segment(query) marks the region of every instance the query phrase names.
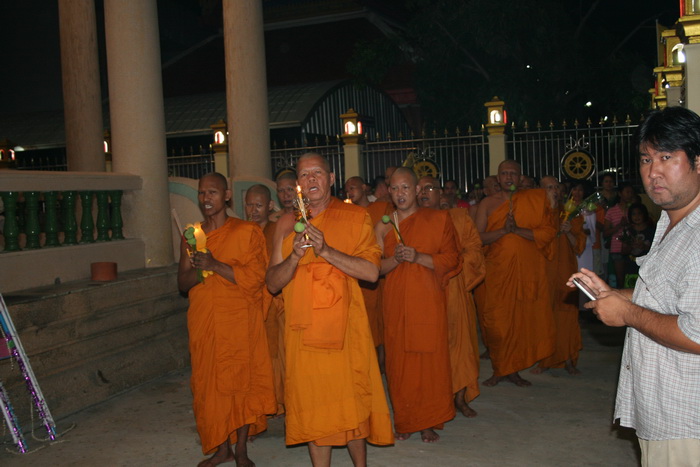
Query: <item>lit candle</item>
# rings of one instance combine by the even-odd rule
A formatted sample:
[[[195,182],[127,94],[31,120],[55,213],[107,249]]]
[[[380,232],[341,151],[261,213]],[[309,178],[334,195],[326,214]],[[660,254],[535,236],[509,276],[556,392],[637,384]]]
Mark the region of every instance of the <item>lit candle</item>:
[[[344,203],[348,204],[352,204],[352,200],[350,198],[346,198],[344,201]]]
[[[305,206],[302,193],[301,187],[297,184],[296,187],[298,199],[298,204],[300,212],[305,222],[308,222],[307,217]]]

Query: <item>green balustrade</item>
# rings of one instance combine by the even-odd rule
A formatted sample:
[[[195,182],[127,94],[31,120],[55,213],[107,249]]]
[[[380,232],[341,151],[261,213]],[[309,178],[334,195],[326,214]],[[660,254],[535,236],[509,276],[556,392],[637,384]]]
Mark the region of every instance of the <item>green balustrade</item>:
[[[109,218],[109,204],[108,197],[109,193],[106,191],[96,191],[97,207],[97,220],[96,218],[97,241],[110,241],[109,232],[110,225]]]
[[[77,223],[75,215],[76,191],[65,191],[63,193],[62,214],[64,237],[63,245],[74,245],[78,243],[77,238]]]
[[[122,233],[123,223],[121,213],[122,191],[110,191],[111,207],[111,221],[112,239],[124,239],[123,232]]]
[[[92,207],[93,191],[81,191],[79,195],[81,199],[82,210],[81,223],[81,236],[80,243],[95,243],[94,234],[94,224],[92,212]]]
[[[20,235],[25,234],[26,238],[25,249],[34,249],[41,248],[41,231],[45,233],[44,247],[60,246],[60,231],[64,233],[62,245],[75,245],[79,243],[89,243],[109,241],[113,239],[124,239],[121,211],[122,190],[109,191],[69,191],[59,192],[55,191],[41,192],[36,191],[16,192],[0,192],[0,196],[3,200],[5,221],[3,234],[5,243],[4,252],[20,251]],[[78,196],[80,197],[82,212],[80,223],[80,242],[78,242],[78,224],[76,218],[76,205]],[[97,203],[97,217],[94,223],[92,213],[93,193]],[[41,211],[40,202],[42,195],[45,206],[44,215]]]
[[[51,191],[44,193],[44,200],[46,208],[45,227],[44,226],[45,238],[45,246],[49,247],[60,246],[58,232],[59,234],[58,211],[58,192]]]
[[[25,249],[36,249],[40,248],[40,244],[39,237],[40,233],[39,220],[39,200],[40,192],[34,191],[24,192],[26,213],[25,218],[26,220],[25,229],[26,240]]]
[[[19,230],[17,220],[17,203],[19,196],[19,192],[4,192],[0,194],[3,199],[5,220],[3,232],[5,240],[5,246],[4,251],[10,252],[20,250],[19,243]]]

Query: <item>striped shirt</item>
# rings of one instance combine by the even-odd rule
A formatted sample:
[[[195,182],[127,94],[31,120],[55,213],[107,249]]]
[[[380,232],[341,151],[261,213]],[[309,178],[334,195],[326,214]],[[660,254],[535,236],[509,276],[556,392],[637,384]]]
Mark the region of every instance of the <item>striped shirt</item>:
[[[649,440],[662,440],[691,438],[700,439],[700,355],[672,350],[655,342],[634,329],[629,327],[623,351],[614,419],[619,418],[621,425],[636,428],[638,438]],[[692,341],[700,344],[700,247],[698,243],[700,228],[700,208],[696,208],[682,220],[661,240],[669,224],[668,213],[663,212],[659,221],[651,249],[647,255],[637,259],[640,269],[632,300],[635,304],[662,314],[677,315],[679,329]]]

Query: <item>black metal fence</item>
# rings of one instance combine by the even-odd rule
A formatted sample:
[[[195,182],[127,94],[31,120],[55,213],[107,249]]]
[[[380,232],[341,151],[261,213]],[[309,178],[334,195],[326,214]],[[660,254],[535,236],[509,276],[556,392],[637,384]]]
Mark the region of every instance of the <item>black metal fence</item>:
[[[336,179],[333,189],[335,196],[340,195],[345,177],[345,170],[343,148],[343,141],[339,138],[332,138],[328,137],[323,140],[315,139],[311,142],[305,140],[303,144],[294,140],[291,144],[286,141],[279,143],[273,140],[271,151],[271,165],[275,176],[286,169],[295,169],[298,158],[305,153],[312,152],[317,153],[323,156],[329,161],[332,171],[335,173]]]
[[[369,180],[379,175],[383,175],[387,166],[401,166],[409,157],[414,162],[431,162],[437,169],[437,176],[441,181],[452,180],[456,181],[461,190],[466,191],[469,184],[488,175],[489,163],[489,149],[484,131],[472,132],[470,127],[467,132],[463,134],[458,128],[453,135],[446,130],[440,133],[436,131],[427,134],[423,133],[419,139],[411,135],[410,139],[380,140],[366,143],[364,150],[365,172]]]
[[[600,186],[601,177],[605,174],[612,174],[618,182],[627,181],[637,185],[641,184],[638,171],[637,152],[634,142],[634,135],[638,126],[627,117],[624,122],[618,122],[616,117],[609,121],[602,120],[595,125],[589,121],[582,125],[576,122],[569,126],[564,122],[561,128],[555,128],[552,122],[545,128],[538,124],[533,127],[525,124],[522,129],[511,127],[510,136],[506,143],[509,157],[521,163],[524,173],[539,178],[546,175],[551,175],[562,178],[573,178],[567,169],[567,163],[575,165],[575,161],[568,161],[563,158],[574,150],[583,154],[583,167],[568,167],[571,170],[585,170],[586,156],[590,157],[592,165],[588,179],[596,186]]]

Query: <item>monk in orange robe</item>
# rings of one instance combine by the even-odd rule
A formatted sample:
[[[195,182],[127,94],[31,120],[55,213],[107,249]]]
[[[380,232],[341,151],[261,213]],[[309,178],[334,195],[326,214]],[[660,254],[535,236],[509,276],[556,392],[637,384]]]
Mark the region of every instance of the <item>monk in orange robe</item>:
[[[485,328],[483,322],[483,315],[482,311],[484,306],[485,296],[484,283],[483,280],[473,289],[473,296],[475,304],[479,326],[484,346],[486,341],[485,334]],[[490,175],[484,179],[483,186],[483,192],[484,198],[494,195],[496,193],[501,191],[501,188],[495,175]],[[477,204],[470,206],[469,211],[470,216],[476,223],[476,213],[481,200]],[[480,356],[481,359],[489,359],[488,347]],[[482,252],[486,249],[482,246]]]
[[[500,163],[497,175],[502,191],[482,200],[477,211],[477,226],[483,243],[487,245],[486,258],[485,297],[483,315],[486,342],[493,368],[493,375],[482,384],[492,386],[503,380],[508,380],[521,387],[532,384],[523,378],[518,373],[554,352],[554,321],[551,305],[551,294],[546,272],[546,259],[551,257],[551,245],[556,233],[555,218],[551,210],[545,190],[539,189],[530,189],[520,192],[517,187],[521,174],[520,165],[511,159]]]
[[[266,262],[265,239],[257,224],[227,217],[226,203],[231,196],[225,177],[217,173],[206,175],[199,181],[199,204],[205,218],[201,225],[202,235],[197,235],[199,246],[206,234],[206,251],[196,251],[189,256],[187,246],[183,241],[178,273],[178,286],[181,291],[189,293],[188,325],[192,372],[191,382],[194,412],[203,452],[214,456],[201,462],[199,466],[212,466],[233,460],[240,466],[254,465],[248,457],[246,443],[248,437],[266,429],[266,415],[275,412],[276,408],[271,366],[264,326],[264,314],[268,305],[263,293]],[[197,269],[214,272],[199,282]],[[230,443],[236,443],[235,451],[231,450]]]
[[[417,201],[418,186],[414,171],[399,167],[390,178],[390,189],[397,211],[391,216],[400,233],[400,237],[391,224],[378,224],[375,229],[384,254],[381,264],[381,273],[386,275],[383,303],[385,329],[386,373],[392,405],[397,439],[404,440],[420,430],[423,442],[436,442],[440,438],[434,429],[440,429],[455,416],[451,375],[446,304],[446,290],[449,280],[460,272],[461,260],[459,241],[448,212],[418,207]]]
[[[581,373],[576,367],[579,353],[582,346],[579,318],[579,306],[578,289],[572,289],[566,285],[568,278],[578,270],[577,256],[581,254],[585,247],[587,237],[583,230],[583,216],[577,216],[572,219],[568,219],[561,206],[561,202],[564,195],[561,190],[562,186],[555,177],[542,177],[541,185],[548,193],[553,210],[559,214],[560,225],[559,232],[554,241],[554,256],[548,263],[547,270],[552,290],[552,306],[554,317],[556,336],[554,354],[540,361],[537,367],[531,370],[534,374],[538,374],[550,368],[566,368],[567,372],[573,375]]]
[[[282,289],[285,306],[286,379],[285,384],[286,444],[307,443],[313,466],[330,466],[332,446],[347,445],[353,465],[366,466],[366,441],[380,445],[393,444],[390,416],[358,279],[373,282],[378,279],[380,254],[369,216],[363,208],[342,202],[331,196],[331,187],[335,180],[327,161],[318,154],[309,153],[300,157],[297,166],[298,183],[307,200],[311,218],[308,222],[297,225],[294,214],[282,216],[277,223],[271,260],[267,275],[267,285],[272,294]]]
[[[265,317],[265,325],[274,378],[274,385],[277,402],[277,410],[275,415],[280,416],[284,413],[284,376],[285,372],[284,359],[284,307],[281,294],[271,295],[270,306]],[[271,198],[271,191],[266,185],[258,184],[252,186],[246,191],[244,203],[245,212],[247,220],[257,223],[261,228],[265,237],[268,257],[271,256],[274,234],[276,223],[269,220],[274,204]],[[265,287],[265,294],[269,293]]]
[[[465,416],[469,418],[477,416],[477,412],[469,406],[469,402],[476,398],[480,393],[478,384],[479,366],[478,340],[476,310],[472,293],[475,286],[483,281],[485,274],[485,264],[480,236],[467,210],[458,207],[448,210],[459,237],[463,264],[462,271],[449,281],[447,292],[447,304],[448,338],[452,376],[452,383],[455,407]],[[418,183],[420,191],[419,199],[421,207],[439,209],[441,192],[440,184],[434,177],[422,177]]]
[[[364,299],[374,343],[377,350],[380,367],[382,369],[384,362],[383,337],[383,321],[381,299],[381,292],[383,284],[383,278],[376,282],[372,283],[364,281],[360,282],[361,289]],[[369,214],[373,226],[380,222],[383,216],[392,212],[393,208],[392,204],[387,202],[381,201],[370,202],[367,195],[368,187],[362,178],[357,176],[347,179],[344,185],[344,190],[348,199],[354,204],[365,208]]]

